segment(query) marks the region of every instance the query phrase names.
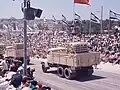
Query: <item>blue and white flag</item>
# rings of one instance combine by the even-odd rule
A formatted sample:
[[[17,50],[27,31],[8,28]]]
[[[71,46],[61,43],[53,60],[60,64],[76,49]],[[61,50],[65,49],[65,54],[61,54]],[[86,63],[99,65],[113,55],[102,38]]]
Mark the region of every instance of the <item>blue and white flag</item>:
[[[67,21],[66,17],[62,14],[63,19],[61,20]]]
[[[53,20],[52,18],[53,23],[54,22],[58,22],[57,21],[54,15],[52,15]]]
[[[91,20],[90,18],[91,21],[96,23],[100,23],[100,19],[94,14],[91,12]]]
[[[81,16],[76,13],[75,14],[75,20],[77,20],[82,21]]]
[[[120,20],[120,14],[114,12],[110,10],[110,15],[109,19],[113,19]]]

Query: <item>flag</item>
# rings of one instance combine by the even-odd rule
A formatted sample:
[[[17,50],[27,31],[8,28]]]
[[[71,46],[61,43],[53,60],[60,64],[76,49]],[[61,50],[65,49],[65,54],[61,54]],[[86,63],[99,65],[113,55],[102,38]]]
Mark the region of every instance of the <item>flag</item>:
[[[53,20],[52,18],[53,23],[54,22],[58,22],[57,21],[54,15],[52,15]]]
[[[16,25],[17,27],[16,23],[12,23],[13,25],[12,26],[13,30],[16,30]]]
[[[110,10],[110,15],[109,19],[115,19],[120,20],[120,14],[114,12]]]
[[[94,14],[91,12],[91,21],[95,22],[96,23],[100,23],[100,19]]]
[[[79,16],[76,12],[75,15],[75,20],[77,20],[82,21],[81,16],[80,18],[80,14]]]
[[[62,14],[63,20],[62,18],[62,22],[68,26],[69,26],[69,25],[65,16]]]
[[[67,21],[66,17],[62,14],[63,20],[66,21]]]
[[[89,5],[89,0],[74,0],[74,3],[81,4],[85,4]]]

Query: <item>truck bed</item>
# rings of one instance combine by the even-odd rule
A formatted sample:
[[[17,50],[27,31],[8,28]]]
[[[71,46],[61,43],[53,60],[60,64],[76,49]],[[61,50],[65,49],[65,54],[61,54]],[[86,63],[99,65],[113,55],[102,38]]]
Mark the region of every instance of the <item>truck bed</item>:
[[[79,67],[79,66],[82,67],[88,66],[95,65],[100,63],[100,54],[97,52],[91,52],[89,53],[85,53],[77,54],[76,57],[77,63],[76,61],[76,66]]]
[[[65,65],[69,66],[78,67],[83,67],[99,64],[100,62],[100,57],[99,59],[100,55],[98,52],[88,52],[86,53],[82,53],[71,55],[73,54],[69,55],[65,54],[67,55],[64,54],[63,55],[61,54],[56,55],[58,54],[56,54],[52,56],[52,59],[51,56],[47,56],[48,62],[48,63],[57,64]]]

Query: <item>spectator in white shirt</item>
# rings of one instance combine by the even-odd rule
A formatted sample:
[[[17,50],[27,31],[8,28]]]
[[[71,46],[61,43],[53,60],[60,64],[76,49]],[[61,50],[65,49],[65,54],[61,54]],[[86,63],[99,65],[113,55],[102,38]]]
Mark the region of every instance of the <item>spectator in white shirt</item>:
[[[8,65],[6,60],[2,57],[3,58],[0,58],[1,59],[2,59],[0,64],[2,67],[2,71],[4,75],[8,70],[9,70]]]

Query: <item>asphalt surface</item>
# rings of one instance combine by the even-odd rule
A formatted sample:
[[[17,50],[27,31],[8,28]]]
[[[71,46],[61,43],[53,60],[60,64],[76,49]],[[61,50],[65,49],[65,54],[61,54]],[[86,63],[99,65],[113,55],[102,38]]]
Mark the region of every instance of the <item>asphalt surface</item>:
[[[110,73],[112,72],[106,72],[98,69],[97,71],[97,68],[91,77],[77,76],[78,77],[72,80],[66,80],[68,79],[58,77],[56,73],[55,69],[51,69],[48,73],[43,73],[41,69],[41,67],[40,60],[32,60],[31,63],[32,63],[31,67],[34,67],[36,71],[35,72],[35,79],[42,82],[48,86],[52,87],[53,89],[54,90],[120,90],[120,74]]]

